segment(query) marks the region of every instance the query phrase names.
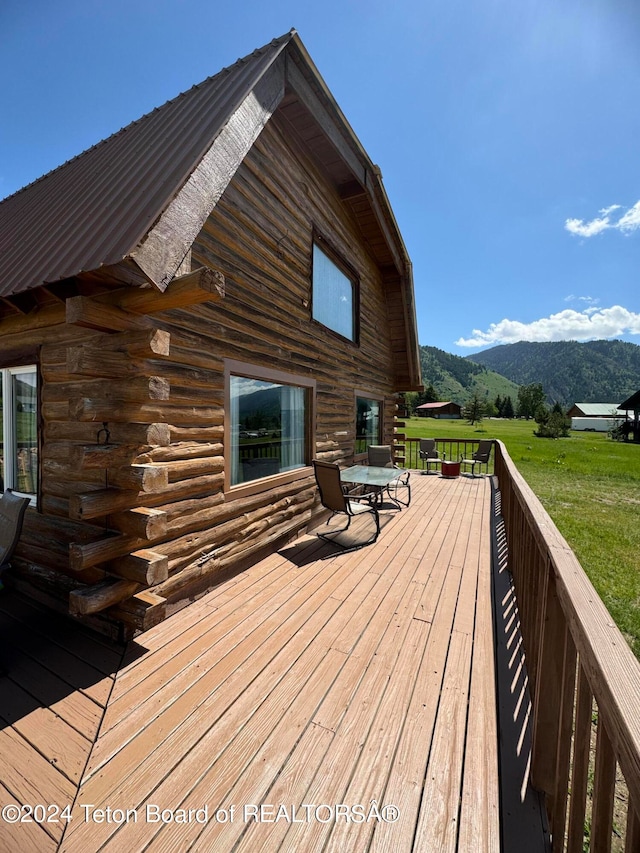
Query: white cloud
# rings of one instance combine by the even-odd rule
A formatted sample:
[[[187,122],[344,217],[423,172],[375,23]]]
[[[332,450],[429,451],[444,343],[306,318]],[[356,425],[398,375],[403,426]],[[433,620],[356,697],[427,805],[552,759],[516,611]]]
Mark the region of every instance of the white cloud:
[[[625,233],[637,230],[640,226],[640,201],[639,201],[621,217],[616,227]]]
[[[600,219],[597,218],[585,223],[583,220],[575,219],[567,219],[565,223],[565,229],[574,235],[584,237],[592,237],[612,227],[608,215]]]
[[[600,302],[599,298],[594,298],[590,296],[577,296],[572,294],[564,298],[564,302],[571,302],[576,301],[583,302],[590,306],[595,306]],[[593,308],[588,309],[593,311]]]
[[[587,238],[595,236],[606,230],[616,230],[628,234],[640,229],[640,200],[633,207],[629,209],[616,221],[611,221],[611,214],[622,209],[621,205],[614,204],[599,211],[600,216],[586,222],[582,219],[570,218],[565,221],[565,229],[575,236]]]
[[[570,309],[539,319],[527,324],[517,321],[506,319],[490,325],[488,331],[473,329],[471,338],[460,338],[454,344],[463,347],[474,347],[512,343],[523,341],[545,342],[567,340],[576,340],[581,341],[619,337],[625,334],[640,335],[640,314],[632,312],[620,306],[616,305],[609,308],[598,308],[590,307],[581,312]]]

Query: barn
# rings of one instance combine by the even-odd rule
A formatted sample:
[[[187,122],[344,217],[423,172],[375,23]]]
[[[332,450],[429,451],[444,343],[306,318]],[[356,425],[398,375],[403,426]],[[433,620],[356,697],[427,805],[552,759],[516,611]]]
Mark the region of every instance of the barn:
[[[431,417],[441,419],[457,419],[461,418],[462,407],[458,404],[450,401],[438,402],[426,403],[416,407],[416,413],[422,417]]]

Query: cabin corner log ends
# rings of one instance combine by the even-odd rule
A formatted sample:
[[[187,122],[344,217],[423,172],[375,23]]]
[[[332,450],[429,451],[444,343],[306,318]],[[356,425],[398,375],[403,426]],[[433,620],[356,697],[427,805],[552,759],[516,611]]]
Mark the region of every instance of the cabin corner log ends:
[[[93,296],[73,296],[63,305],[63,318],[54,313],[43,331],[40,353],[41,405],[44,447],[41,475],[41,513],[30,513],[18,558],[27,579],[46,578],[48,588],[55,588],[55,572],[69,579],[58,587],[69,587],[69,612],[77,617],[106,612],[109,617],[142,629],[165,617],[165,599],[150,589],[169,578],[169,556],[155,546],[175,539],[176,504],[186,503],[187,516],[194,496],[220,492],[221,481],[220,413],[219,358],[212,358],[208,370],[189,369],[190,354],[167,326],[167,312],[222,300],[225,289],[224,276],[205,266],[174,280],[162,294],[152,288],[127,287],[109,290]],[[207,382],[215,389],[203,407],[199,386]],[[198,438],[183,441],[192,426]],[[164,455],[168,457],[157,463],[153,453]],[[181,404],[185,397],[192,397],[191,406]]]

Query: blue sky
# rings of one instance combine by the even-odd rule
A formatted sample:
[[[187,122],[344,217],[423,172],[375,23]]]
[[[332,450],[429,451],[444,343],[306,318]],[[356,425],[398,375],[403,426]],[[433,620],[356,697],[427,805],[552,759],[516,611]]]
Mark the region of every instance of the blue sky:
[[[386,189],[413,263],[420,343],[461,355],[517,340],[620,338],[640,345],[640,5],[636,0],[346,0],[314,4],[296,0],[238,0],[234,3],[190,0],[3,0],[0,10],[0,198],[6,196],[247,53],[295,27],[326,82],[373,161],[381,167]]]

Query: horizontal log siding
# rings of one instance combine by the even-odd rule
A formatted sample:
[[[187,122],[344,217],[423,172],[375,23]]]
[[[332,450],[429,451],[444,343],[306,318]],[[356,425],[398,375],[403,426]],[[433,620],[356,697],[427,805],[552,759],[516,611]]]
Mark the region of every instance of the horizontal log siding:
[[[282,128],[271,122],[260,137],[204,227],[192,250],[192,263],[222,270],[225,276],[225,299],[219,303],[175,310],[155,318],[171,334],[172,350],[176,344],[186,353],[231,359],[316,379],[315,455],[347,462],[352,458],[355,432],[355,388],[385,398],[384,441],[393,441],[394,392],[392,347],[386,324],[386,300],[379,271],[360,241],[355,224],[335,192],[302,156],[286,143]],[[188,511],[180,513],[180,503],[159,507],[169,514],[168,528],[175,537],[171,542],[152,546],[169,556],[169,579],[152,590],[174,602],[197,588],[205,586],[213,575],[311,521],[318,507],[313,479],[308,476],[286,485],[237,500],[225,495],[223,502],[209,508],[190,498]],[[320,231],[360,275],[360,346],[344,341],[311,319],[311,250],[314,227]],[[167,452],[152,452],[154,460],[167,456]]]
[[[297,148],[288,143],[282,123],[270,121],[231,183],[193,246],[192,265],[220,270],[225,276],[225,298],[144,316],[131,314],[131,331],[95,331],[64,322],[64,308],[47,310],[48,324],[25,317],[12,323],[11,335],[0,340],[0,354],[41,345],[41,513],[30,510],[16,558],[17,571],[35,585],[66,598],[71,591],[77,612],[99,611],[106,602],[117,602],[102,615],[117,620],[140,610],[134,599],[118,604],[118,597],[131,594],[132,584],[120,582],[130,576],[129,555],[136,554],[136,571],[168,559],[168,576],[150,590],[176,607],[211,584],[217,575],[306,527],[319,512],[315,483],[307,470],[296,480],[240,499],[224,494],[224,359],[230,358],[316,380],[314,455],[343,462],[352,461],[355,431],[355,389],[384,399],[383,442],[393,442],[395,401],[394,352],[385,284],[347,209],[334,190]],[[347,342],[311,320],[311,252],[314,229],[321,233],[359,274],[360,344]],[[148,509],[161,514],[162,524],[135,525]],[[103,422],[107,424],[113,448],[107,451],[97,446]],[[82,609],[73,589],[82,590]],[[118,313],[126,327],[126,310]]]

